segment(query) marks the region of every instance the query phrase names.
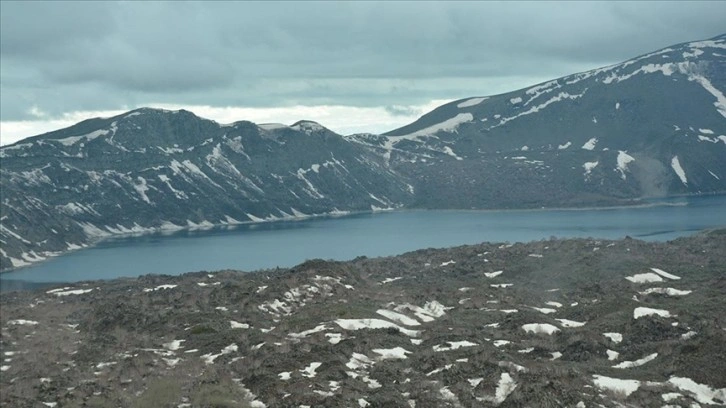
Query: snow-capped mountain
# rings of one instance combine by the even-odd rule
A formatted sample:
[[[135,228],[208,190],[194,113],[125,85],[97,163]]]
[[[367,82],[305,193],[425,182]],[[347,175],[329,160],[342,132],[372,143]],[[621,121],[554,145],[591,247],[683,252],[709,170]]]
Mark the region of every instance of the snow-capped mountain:
[[[413,123],[380,136],[356,135],[348,138],[377,152],[395,169],[411,178],[417,192],[417,205],[429,207],[469,207],[594,204],[603,199],[722,192],[726,190],[726,34],[708,40],[679,44],[611,66],[560,78],[528,88],[496,96],[467,98],[441,106]]]
[[[312,215],[406,207],[441,208],[512,208],[614,204],[637,198],[726,192],[726,34],[707,40],[676,45],[608,67],[568,76],[510,93],[487,97],[473,97],[443,105],[411,124],[383,135],[361,134],[342,137],[314,122],[302,121],[290,126],[239,121],[226,126],[188,112],[140,109],[110,118],[97,118],[0,148],[2,197],[0,205],[0,270],[18,267],[91,244],[96,239],[110,235],[304,217]]]

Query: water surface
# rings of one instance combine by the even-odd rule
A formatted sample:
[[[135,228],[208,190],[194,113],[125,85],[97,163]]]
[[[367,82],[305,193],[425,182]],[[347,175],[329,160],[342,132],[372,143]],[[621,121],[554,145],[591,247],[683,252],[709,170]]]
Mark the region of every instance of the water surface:
[[[646,206],[608,209],[485,211],[402,211],[354,215],[335,218],[316,218],[294,221],[242,225],[229,229],[218,228],[204,231],[183,231],[168,235],[159,234],[108,239],[91,248],[73,252],[30,267],[2,274],[0,278],[2,289],[27,288],[49,282],[67,282],[158,274],[176,275],[192,271],[234,269],[250,271],[256,269],[293,266],[306,260],[316,258],[346,260],[361,256],[387,256],[424,248],[436,248],[484,242],[525,242],[553,237],[586,237],[617,239],[627,236],[652,241],[664,241],[705,229],[726,226],[726,196],[673,199]]]

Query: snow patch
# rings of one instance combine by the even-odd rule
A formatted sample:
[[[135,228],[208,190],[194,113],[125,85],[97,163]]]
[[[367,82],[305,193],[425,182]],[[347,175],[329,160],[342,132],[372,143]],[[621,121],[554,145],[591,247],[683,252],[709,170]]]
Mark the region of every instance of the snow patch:
[[[338,344],[343,339],[341,333],[326,333],[324,336],[328,338],[328,342],[332,344]]]
[[[616,170],[621,173],[621,177],[624,181],[627,178],[625,172],[628,171],[628,164],[636,160],[632,156],[628,155],[626,151],[619,151],[617,158],[617,166]]]
[[[593,151],[598,141],[598,139],[596,138],[590,138],[581,148],[583,149]]]
[[[696,331],[689,331],[681,335],[681,339],[684,340],[688,340],[694,337],[697,333]]]
[[[620,368],[618,369],[631,368],[641,366],[655,359],[658,355],[658,353],[653,353],[643,358],[633,361],[624,361],[620,363],[613,366],[613,368]]]
[[[680,290],[673,288],[657,288],[650,288],[638,293],[642,295],[646,295],[654,293],[659,294],[663,294],[669,296],[684,296],[693,292],[690,290]]]
[[[680,277],[677,276],[669,273],[657,268],[650,268],[652,271],[661,276],[672,280],[680,280]]]
[[[417,131],[406,135],[396,136],[390,136],[398,140],[415,138],[421,136],[429,136],[441,131],[448,132],[455,132],[459,125],[473,121],[473,115],[470,113],[460,113],[453,117],[442,122]]]
[[[376,313],[398,324],[409,326],[418,326],[421,324],[416,320],[411,318],[403,314],[396,312],[384,309],[379,309]]]
[[[181,348],[181,343],[187,341],[185,340],[172,340],[171,342],[163,344],[163,347],[169,350],[174,351],[175,351]]]
[[[230,328],[233,329],[246,329],[250,328],[249,324],[245,323],[241,323],[231,320],[230,321]]]
[[[454,157],[455,159],[460,161],[464,159],[462,158],[454,153],[454,152],[449,146],[445,146],[443,149],[443,152],[448,155]]]
[[[317,375],[316,370],[323,364],[320,362],[313,362],[305,368],[301,370],[299,370],[302,375],[307,378],[313,378]]]
[[[295,338],[304,338],[312,334],[320,332],[327,330],[327,326],[325,324],[321,324],[312,329],[307,330],[299,333],[289,333],[289,336]]]
[[[221,350],[219,354],[207,354],[200,356],[206,364],[213,364],[218,357],[238,351],[238,346],[235,344],[231,344]]]
[[[514,120],[522,116],[531,114],[536,113],[544,109],[551,104],[565,100],[574,100],[579,98],[583,96],[586,91],[582,91],[584,92],[581,94],[572,95],[566,92],[561,92],[556,96],[553,97],[541,104],[533,107],[512,117],[502,118],[496,126],[501,126],[505,124],[510,121]]]
[[[642,274],[638,274],[631,276],[625,277],[625,279],[631,281],[629,282],[638,283],[664,282],[664,280],[658,274],[652,273],[646,273]]]
[[[556,313],[555,312],[557,311],[555,309],[549,308],[544,308],[530,307],[533,309],[544,314]]]
[[[53,294],[57,296],[79,295],[91,292],[94,289],[82,289],[66,290],[70,288],[64,288],[62,289],[56,289],[48,291],[45,293],[52,294]]]
[[[670,314],[670,312],[666,310],[658,309],[643,307],[637,307],[634,311],[634,319],[638,319],[638,318],[646,316],[655,315],[667,318],[676,316]]]
[[[389,349],[373,349],[372,351],[380,355],[382,360],[387,359],[405,359],[407,358],[406,354],[410,354],[413,353],[401,347],[397,347]]]
[[[413,312],[416,317],[423,322],[430,322],[436,320],[434,319],[444,315],[447,308],[440,303],[434,300],[425,303],[423,307],[419,307],[411,304],[404,304],[397,306],[394,310],[398,312],[409,311]]]
[[[90,133],[84,135],[67,137],[62,139],[55,139],[55,141],[60,143],[66,146],[71,146],[83,139],[90,141],[95,139],[99,137],[107,135],[111,130],[97,130]]]
[[[560,331],[560,329],[553,325],[545,323],[534,323],[532,324],[526,324],[522,326],[523,330],[528,333],[553,335],[552,334]]]
[[[721,404],[726,400],[726,388],[718,389],[714,389],[706,385],[697,383],[689,378],[681,377],[671,377],[668,381],[668,383],[683,391],[693,395],[699,403],[716,405]]]
[[[474,106],[479,104],[484,101],[488,99],[488,97],[474,97],[476,98],[471,98],[457,104],[458,109],[459,108],[464,108]]]
[[[482,378],[476,378],[472,379],[469,379],[467,380],[471,386],[473,388],[477,387],[484,379]]]
[[[593,375],[593,381],[595,385],[599,388],[624,393],[626,397],[636,391],[640,386],[640,381],[636,380],[619,379],[598,375]]]
[[[565,319],[554,319],[557,320],[564,327],[569,328],[573,328],[585,326],[586,322],[581,322]]]
[[[688,184],[687,178],[685,172],[682,167],[680,163],[677,155],[672,158],[671,162],[671,166],[674,171],[684,185]]]
[[[583,167],[585,171],[584,175],[587,176],[591,173],[594,168],[598,166],[599,162],[600,161],[596,161],[592,162],[585,162],[583,165]]]
[[[502,373],[496,388],[494,396],[477,397],[477,400],[481,402],[490,402],[496,405],[503,403],[506,399],[516,388],[517,384],[511,376],[507,373]]]
[[[469,341],[463,340],[465,341],[447,341],[448,346],[440,345],[436,345],[432,347],[434,352],[439,352],[456,350],[463,347],[469,347],[478,346],[478,344]]]
[[[608,338],[615,343],[619,343],[622,342],[623,337],[621,333],[611,332],[607,333],[603,333],[603,337],[604,336]]]
[[[40,322],[30,320],[20,319],[15,319],[13,320],[9,320],[6,324],[13,325],[38,325],[39,323]]]
[[[151,292],[155,291],[172,289],[177,287],[177,285],[168,284],[166,285],[160,285],[154,288],[145,288],[144,287],[143,292]]]

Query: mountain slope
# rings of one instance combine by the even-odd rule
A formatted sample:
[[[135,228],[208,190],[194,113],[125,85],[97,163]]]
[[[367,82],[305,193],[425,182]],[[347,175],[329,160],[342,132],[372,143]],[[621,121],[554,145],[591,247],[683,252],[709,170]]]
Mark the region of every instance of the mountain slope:
[[[474,97],[449,103],[434,110],[413,123],[380,136],[356,135],[348,138],[377,152],[397,170],[416,180],[417,204],[428,207],[470,207],[592,204],[615,197],[631,198],[726,191],[726,55],[726,34],[708,40],[675,45],[619,64],[557,79],[525,89],[490,97]]]
[[[225,125],[197,117],[190,112],[142,109],[112,118],[87,120],[70,128],[28,139],[22,143],[2,149],[2,249],[3,268],[19,266],[51,256],[58,252],[87,245],[94,239],[113,234],[304,217],[310,215],[398,207],[410,201],[412,189],[373,155],[314,122],[299,122],[292,126],[260,125],[244,122]]]

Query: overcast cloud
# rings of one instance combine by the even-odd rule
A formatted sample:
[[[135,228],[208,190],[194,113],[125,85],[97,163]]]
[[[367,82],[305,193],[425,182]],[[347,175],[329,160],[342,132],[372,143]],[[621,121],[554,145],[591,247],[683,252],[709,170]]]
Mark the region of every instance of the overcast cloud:
[[[1,2],[0,7],[0,132],[1,144],[72,123],[89,115],[110,114],[142,106],[180,106],[216,120],[251,120],[289,123],[299,119],[315,119],[339,132],[370,131],[379,132],[403,125],[443,101],[506,92],[549,79],[618,62],[675,43],[708,38],[725,32],[726,2],[602,2],[564,3],[342,2],[197,3],[187,2]]]

